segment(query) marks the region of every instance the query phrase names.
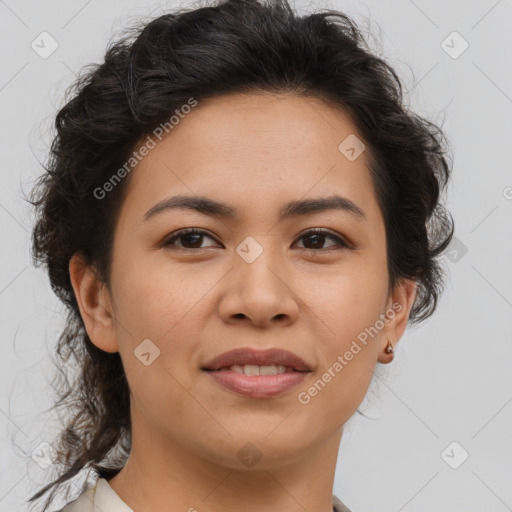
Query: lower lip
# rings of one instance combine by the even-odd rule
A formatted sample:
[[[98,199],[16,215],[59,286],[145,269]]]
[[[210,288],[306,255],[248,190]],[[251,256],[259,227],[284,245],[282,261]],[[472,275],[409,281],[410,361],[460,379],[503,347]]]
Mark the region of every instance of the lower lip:
[[[218,371],[207,371],[217,383],[241,395],[257,398],[264,398],[278,395],[299,385],[310,372],[299,372],[297,371],[274,375],[254,376],[250,376],[230,370],[222,370]]]

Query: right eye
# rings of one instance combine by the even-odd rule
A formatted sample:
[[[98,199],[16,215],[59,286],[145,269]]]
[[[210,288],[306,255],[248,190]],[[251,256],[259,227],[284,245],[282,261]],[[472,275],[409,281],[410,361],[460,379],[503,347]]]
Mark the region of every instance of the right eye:
[[[173,249],[173,248],[189,250],[200,249],[205,247],[201,247],[201,243],[205,237],[214,240],[211,236],[208,235],[206,231],[194,228],[189,228],[187,229],[183,229],[171,234],[171,238],[168,238],[164,244],[164,246]],[[175,244],[175,240],[181,240],[181,246]]]

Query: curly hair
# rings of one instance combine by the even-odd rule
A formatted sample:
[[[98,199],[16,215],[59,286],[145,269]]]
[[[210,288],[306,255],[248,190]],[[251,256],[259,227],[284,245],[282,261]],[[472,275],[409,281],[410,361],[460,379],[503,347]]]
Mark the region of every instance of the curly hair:
[[[45,264],[53,291],[66,306],[69,315],[55,351],[63,368],[69,367],[69,357],[75,357],[76,379],[72,384],[65,380],[55,406],[65,406],[70,418],[58,438],[57,461],[65,466],[63,474],[30,498],[32,502],[53,487],[44,511],[60,486],[87,467],[106,479],[116,475],[123,466],[131,448],[130,392],[119,353],[107,353],[96,347],[87,336],[70,280],[69,263],[73,254],[80,253],[105,283],[109,284],[114,227],[130,178],[129,174],[100,200],[95,192],[126,162],[139,143],[191,97],[202,100],[232,93],[274,92],[319,98],[349,115],[365,142],[372,179],[385,223],[390,290],[403,278],[416,280],[417,292],[408,322],[418,323],[433,314],[446,277],[439,258],[450,243],[454,229],[452,217],[441,203],[441,195],[450,177],[451,164],[446,137],[437,125],[409,111],[404,105],[402,83],[390,65],[374,54],[353,19],[333,9],[300,16],[283,0],[263,4],[256,0],[228,0],[202,7],[168,13],[130,29],[108,46],[103,63],[87,66],[68,90],[65,105],[56,113],[55,133],[43,175],[39,178],[30,200],[38,215],[32,235],[32,255],[36,265]]]

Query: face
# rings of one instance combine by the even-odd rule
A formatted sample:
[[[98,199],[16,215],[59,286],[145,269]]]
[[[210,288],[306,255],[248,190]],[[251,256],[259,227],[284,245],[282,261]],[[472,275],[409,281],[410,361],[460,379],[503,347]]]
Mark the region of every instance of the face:
[[[402,287],[390,294],[386,260],[386,234],[364,150],[357,158],[338,147],[348,136],[360,137],[347,115],[318,99],[266,94],[232,95],[200,102],[132,171],[114,234],[111,280],[104,299],[106,316],[80,305],[91,341],[104,350],[120,353],[131,391],[133,429],[224,466],[241,468],[238,451],[251,441],[264,456],[258,467],[268,467],[301,458],[334,434],[353,415],[366,393],[377,361],[387,362],[384,348],[389,338],[394,344],[404,331],[413,296],[410,288]],[[271,348],[284,349],[301,357],[308,367],[294,386],[268,396],[242,394],[219,383],[204,367],[211,359],[227,351],[246,347],[257,350]],[[199,211],[190,206],[166,207],[163,202],[176,196],[202,197],[226,206]],[[323,206],[323,199],[345,198]]]

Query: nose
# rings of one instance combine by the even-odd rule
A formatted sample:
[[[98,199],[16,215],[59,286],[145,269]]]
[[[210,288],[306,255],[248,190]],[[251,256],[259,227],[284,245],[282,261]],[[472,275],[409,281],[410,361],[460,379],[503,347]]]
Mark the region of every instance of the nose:
[[[251,324],[260,328],[267,328],[275,324],[286,326],[295,322],[299,316],[300,300],[295,293],[290,269],[287,269],[285,264],[277,261],[277,257],[272,255],[270,251],[264,250],[257,259],[249,263],[235,253],[233,267],[224,280],[224,288],[219,306],[219,314],[224,322],[229,324],[244,323]]]

